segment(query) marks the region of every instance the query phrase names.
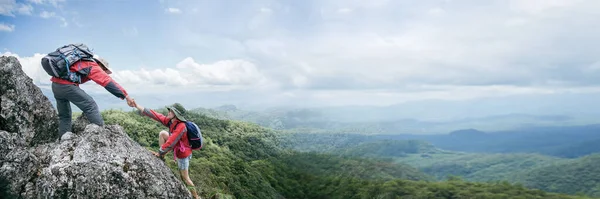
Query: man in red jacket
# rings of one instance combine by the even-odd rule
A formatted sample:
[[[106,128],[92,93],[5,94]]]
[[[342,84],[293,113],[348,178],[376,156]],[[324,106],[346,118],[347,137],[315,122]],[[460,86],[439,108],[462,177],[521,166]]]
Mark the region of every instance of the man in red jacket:
[[[100,126],[105,125],[100,113],[98,106],[92,97],[88,95],[85,91],[80,88],[78,83],[74,83],[70,81],[55,77],[51,77],[52,89],[56,101],[59,119],[59,132],[61,140],[70,138],[72,131],[72,113],[70,104],[71,102],[81,109],[90,122]],[[85,83],[91,80],[103,87],[109,92],[115,96],[122,99],[127,99],[128,105],[133,107],[133,100],[121,86],[108,75],[112,73],[108,66],[108,62],[95,54],[94,59],[96,61],[81,60],[74,63],[70,66],[70,72],[76,72],[81,75],[81,84]],[[43,67],[49,66],[49,61],[46,57],[41,60]]]
[[[188,172],[190,161],[192,157],[192,150],[187,137],[187,129],[184,121],[188,121],[184,117],[185,110],[179,106],[171,106],[167,108],[169,110],[167,117],[151,109],[142,106],[133,101],[132,103],[139,111],[142,116],[146,116],[159,122],[169,128],[169,132],[165,131],[161,131],[159,134],[159,144],[160,148],[158,153],[151,151],[154,155],[164,160],[164,155],[170,151],[173,150],[178,166],[182,180],[186,183],[187,187],[195,198],[199,198],[194,184],[190,178]]]

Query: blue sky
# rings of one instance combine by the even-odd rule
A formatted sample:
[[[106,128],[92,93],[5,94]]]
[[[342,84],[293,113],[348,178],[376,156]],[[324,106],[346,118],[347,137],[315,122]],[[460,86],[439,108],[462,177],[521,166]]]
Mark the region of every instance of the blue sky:
[[[175,96],[191,106],[212,106],[229,103],[261,106],[268,102],[278,105],[324,106],[333,105],[387,105],[411,101],[434,100],[475,100],[484,98],[534,96],[595,95],[599,93],[600,61],[600,1],[588,0],[427,0],[423,1],[381,0],[361,1],[353,0],[257,1],[225,0],[172,1],[166,0],[132,1],[34,0],[0,0],[0,53],[20,58],[26,72],[42,87],[49,82],[38,63],[41,56],[66,43],[83,42],[108,60],[116,72],[112,76],[140,101]],[[107,95],[106,91],[96,86],[85,85],[95,95]],[[192,97],[180,97],[189,92]]]

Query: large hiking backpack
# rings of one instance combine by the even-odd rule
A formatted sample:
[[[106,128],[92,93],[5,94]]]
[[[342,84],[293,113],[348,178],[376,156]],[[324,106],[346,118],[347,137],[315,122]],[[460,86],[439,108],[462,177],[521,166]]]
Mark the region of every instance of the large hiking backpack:
[[[204,140],[203,140],[200,128],[194,123],[190,121],[186,121],[184,122],[187,128],[187,132],[188,140],[193,151],[194,150],[200,150],[203,146]]]
[[[82,60],[94,61],[92,51],[84,44],[79,43],[75,44],[68,44],[58,48],[54,51],[47,54],[42,60],[42,65],[45,71],[51,76],[67,80],[73,82],[77,83],[81,83],[81,77],[78,73],[70,71],[70,67],[77,61]]]

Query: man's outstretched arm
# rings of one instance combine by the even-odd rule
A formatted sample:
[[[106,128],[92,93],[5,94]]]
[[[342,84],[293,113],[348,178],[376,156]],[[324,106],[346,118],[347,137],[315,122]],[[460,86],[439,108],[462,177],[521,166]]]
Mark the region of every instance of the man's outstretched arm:
[[[99,65],[95,64],[91,64],[91,68],[87,77],[91,80],[95,82],[106,89],[109,92],[115,96],[121,99],[126,99],[126,97],[129,101],[129,97],[128,94],[124,88],[122,87],[107,74]]]

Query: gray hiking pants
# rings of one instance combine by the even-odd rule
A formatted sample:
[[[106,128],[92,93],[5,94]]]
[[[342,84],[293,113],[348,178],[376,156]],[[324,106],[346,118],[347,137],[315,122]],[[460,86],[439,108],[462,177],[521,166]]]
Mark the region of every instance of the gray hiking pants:
[[[88,120],[92,123],[102,126],[105,124],[100,114],[99,109],[96,103],[93,98],[86,93],[82,89],[75,85],[68,85],[64,84],[52,83],[52,91],[53,91],[57,106],[59,119],[59,133],[61,137],[65,132],[72,132],[72,114],[70,102],[74,104],[80,109],[82,110]]]

